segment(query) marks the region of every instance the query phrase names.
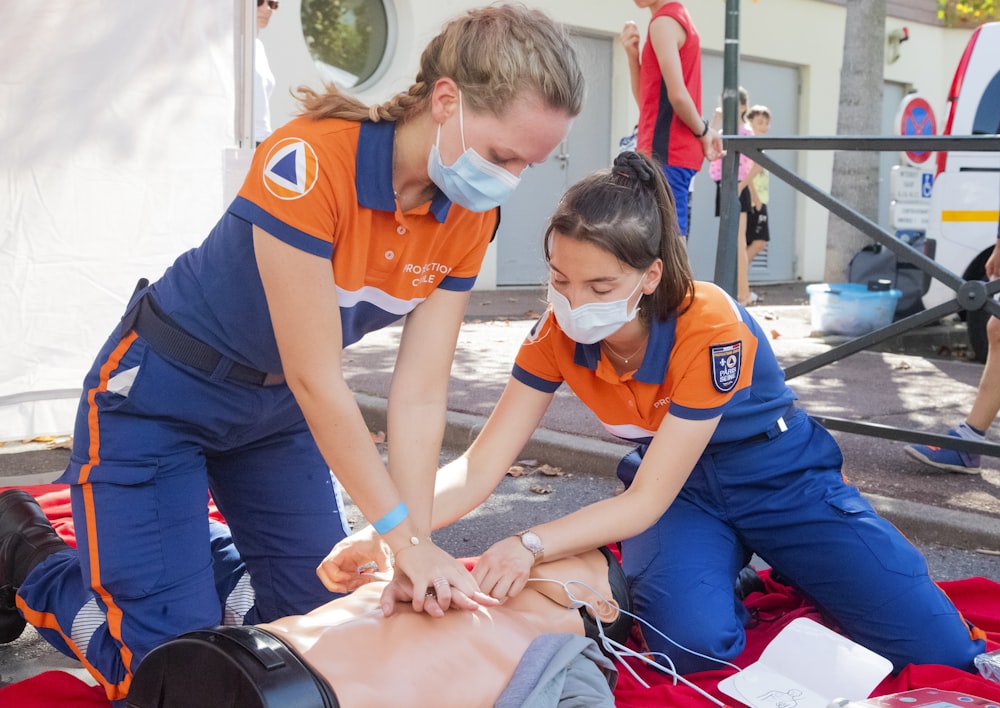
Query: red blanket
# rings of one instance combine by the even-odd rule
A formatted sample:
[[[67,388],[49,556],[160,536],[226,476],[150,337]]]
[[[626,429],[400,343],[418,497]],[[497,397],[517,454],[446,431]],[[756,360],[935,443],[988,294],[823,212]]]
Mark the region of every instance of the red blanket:
[[[760,619],[747,633],[747,647],[735,664],[746,666],[756,661],[769,642],[794,618],[807,617],[822,622],[819,612],[791,588],[774,581],[764,572],[765,592],[752,594],[747,599],[747,606]],[[16,706],[26,708],[109,707],[102,691],[63,671],[50,671],[0,689],[0,706]],[[626,669],[621,668],[615,695],[618,708],[642,708],[658,706],[677,708],[703,708],[713,704],[690,688],[650,669],[637,660],[630,659],[629,663],[650,688],[643,687]],[[883,695],[917,688],[932,687],[952,690],[1000,702],[1000,685],[973,674],[938,665],[911,665],[895,676],[890,676],[882,682],[873,695]],[[1000,648],[1000,583],[976,577],[957,581],[941,582],[941,586],[968,620],[987,633],[989,650]],[[67,487],[59,485],[41,485],[25,488],[37,498],[59,534],[71,545],[75,544]],[[732,705],[732,700],[717,690],[717,683],[733,672],[727,669],[694,674],[686,678],[721,701]],[[211,506],[211,512],[219,519],[218,512]]]
[[[742,667],[754,663],[771,640],[794,618],[807,617],[819,622],[825,621],[818,611],[790,587],[777,583],[765,572],[763,576],[766,589],[764,593],[752,593],[746,600],[747,605],[761,620],[747,631],[747,647],[735,663]],[[878,696],[926,687],[948,689],[1000,702],[1000,685],[976,675],[941,665],[910,665],[897,675],[886,678],[872,694]],[[636,671],[651,687],[645,688],[625,670],[621,670],[615,694],[617,707],[669,706],[678,708],[710,706],[714,704],[683,684],[673,685],[669,678],[643,668]],[[977,577],[939,583],[967,619],[988,634],[988,650],[1000,648],[1000,584]],[[703,672],[685,677],[724,703],[732,705],[732,699],[716,689],[718,682],[734,672],[728,669]],[[629,659],[630,666],[638,667],[640,662]]]

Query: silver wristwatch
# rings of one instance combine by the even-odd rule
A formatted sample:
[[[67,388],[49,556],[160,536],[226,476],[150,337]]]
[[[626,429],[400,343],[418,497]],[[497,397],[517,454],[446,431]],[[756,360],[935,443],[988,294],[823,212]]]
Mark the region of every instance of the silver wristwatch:
[[[537,534],[530,530],[525,530],[515,534],[520,540],[523,547],[532,553],[535,560],[539,559],[543,552],[544,548],[541,540]]]

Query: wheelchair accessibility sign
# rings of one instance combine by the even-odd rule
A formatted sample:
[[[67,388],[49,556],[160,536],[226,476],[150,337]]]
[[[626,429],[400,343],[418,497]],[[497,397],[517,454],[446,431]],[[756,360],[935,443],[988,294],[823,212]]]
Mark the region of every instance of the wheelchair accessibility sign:
[[[931,173],[923,173],[921,176],[921,197],[928,200],[932,194],[933,183],[934,175]]]

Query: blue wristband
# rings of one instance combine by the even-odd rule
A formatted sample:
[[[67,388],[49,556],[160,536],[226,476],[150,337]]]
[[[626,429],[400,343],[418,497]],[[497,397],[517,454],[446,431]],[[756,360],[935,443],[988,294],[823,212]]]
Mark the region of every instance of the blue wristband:
[[[375,531],[381,535],[384,535],[398,526],[408,515],[409,511],[404,502],[400,502],[399,504],[380,519],[372,524]]]

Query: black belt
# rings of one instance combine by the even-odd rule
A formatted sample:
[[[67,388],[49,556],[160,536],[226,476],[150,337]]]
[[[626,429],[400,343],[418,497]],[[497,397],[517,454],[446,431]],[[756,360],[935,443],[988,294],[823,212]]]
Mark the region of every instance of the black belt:
[[[772,439],[776,437],[787,430],[786,419],[791,418],[796,409],[794,402],[785,409],[772,426],[765,431],[749,437],[741,442],[758,442]]]
[[[215,373],[223,363],[229,362],[228,372],[223,376],[223,380],[259,386],[270,386],[285,382],[284,375],[264,372],[231,360],[211,346],[188,333],[163,312],[148,293],[144,293],[126,313],[122,321],[122,332],[133,330],[146,341],[160,355],[210,374]],[[146,281],[140,281],[137,291],[145,287]]]

